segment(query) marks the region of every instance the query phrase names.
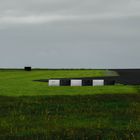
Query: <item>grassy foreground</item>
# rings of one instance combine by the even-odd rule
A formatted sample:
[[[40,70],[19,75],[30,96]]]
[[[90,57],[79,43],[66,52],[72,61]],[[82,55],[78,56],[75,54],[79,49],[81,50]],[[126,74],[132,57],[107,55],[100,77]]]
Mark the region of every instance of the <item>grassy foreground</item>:
[[[109,72],[103,71],[93,70],[61,71],[56,71],[38,70],[30,72],[26,72],[17,70],[12,71],[10,70],[1,70],[0,73],[0,140],[15,140],[17,139],[30,140],[89,140],[139,140],[140,138],[140,86],[121,86],[123,85],[115,86],[93,87],[48,87],[46,83],[37,82],[31,81],[38,79],[43,79],[59,77],[76,77],[81,76],[85,77],[96,76],[103,76],[109,74]]]

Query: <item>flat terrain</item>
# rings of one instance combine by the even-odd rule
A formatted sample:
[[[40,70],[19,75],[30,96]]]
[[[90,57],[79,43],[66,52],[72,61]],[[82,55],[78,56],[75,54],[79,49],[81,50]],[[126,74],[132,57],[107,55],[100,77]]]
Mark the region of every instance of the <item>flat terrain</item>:
[[[55,140],[63,139],[67,139],[71,140],[76,139],[85,140],[89,139],[94,140],[139,140],[140,138],[140,86],[131,86],[117,85],[113,86],[93,87],[48,87],[46,82],[38,82],[32,81],[38,79],[58,78],[81,77],[87,77],[112,76],[117,74],[109,71],[99,70],[34,70],[30,72],[26,72],[22,70],[0,70],[0,139],[14,139],[12,140],[19,139],[29,140],[42,139],[40,140],[47,139]]]
[[[48,83],[38,82],[32,81],[38,79],[58,78],[80,77],[92,77],[109,76],[117,75],[115,74],[117,73],[108,71],[100,70],[34,70],[30,72],[27,72],[23,70],[0,70],[0,95],[7,96],[25,96],[52,95],[86,95],[95,94],[114,93],[112,94],[119,93],[137,93],[139,90],[139,86],[124,86],[120,85],[116,86],[93,87],[48,87]]]

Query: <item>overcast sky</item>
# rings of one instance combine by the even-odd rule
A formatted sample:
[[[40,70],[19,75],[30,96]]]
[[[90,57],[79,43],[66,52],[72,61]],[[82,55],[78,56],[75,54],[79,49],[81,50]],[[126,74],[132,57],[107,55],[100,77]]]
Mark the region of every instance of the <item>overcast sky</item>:
[[[18,68],[30,65],[34,67],[59,68],[136,68],[140,67],[140,0],[0,0],[0,67],[5,67]]]

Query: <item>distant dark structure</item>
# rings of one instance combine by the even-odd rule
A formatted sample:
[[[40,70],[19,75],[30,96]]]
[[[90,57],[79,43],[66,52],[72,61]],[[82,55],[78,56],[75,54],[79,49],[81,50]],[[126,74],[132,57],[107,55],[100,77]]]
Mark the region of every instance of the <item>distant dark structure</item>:
[[[115,85],[116,83],[116,81],[112,79],[113,80],[109,79],[105,79],[104,84],[105,85]]]
[[[92,86],[93,84],[93,80],[91,79],[83,79],[82,82],[82,86]]]
[[[70,79],[64,79],[60,80],[60,85],[63,86],[70,86]]]
[[[33,69],[30,67],[24,67],[24,70],[27,71],[31,71]]]

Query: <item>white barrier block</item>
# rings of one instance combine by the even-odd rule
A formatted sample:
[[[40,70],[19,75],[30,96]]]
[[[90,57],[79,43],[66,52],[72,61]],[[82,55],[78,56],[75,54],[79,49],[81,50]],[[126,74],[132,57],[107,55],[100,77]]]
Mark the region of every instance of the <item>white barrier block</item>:
[[[82,86],[82,80],[71,80],[71,86]]]
[[[49,81],[48,85],[51,86],[60,86],[60,80],[49,80]]]
[[[104,84],[104,80],[93,80],[93,86],[103,86]]]

